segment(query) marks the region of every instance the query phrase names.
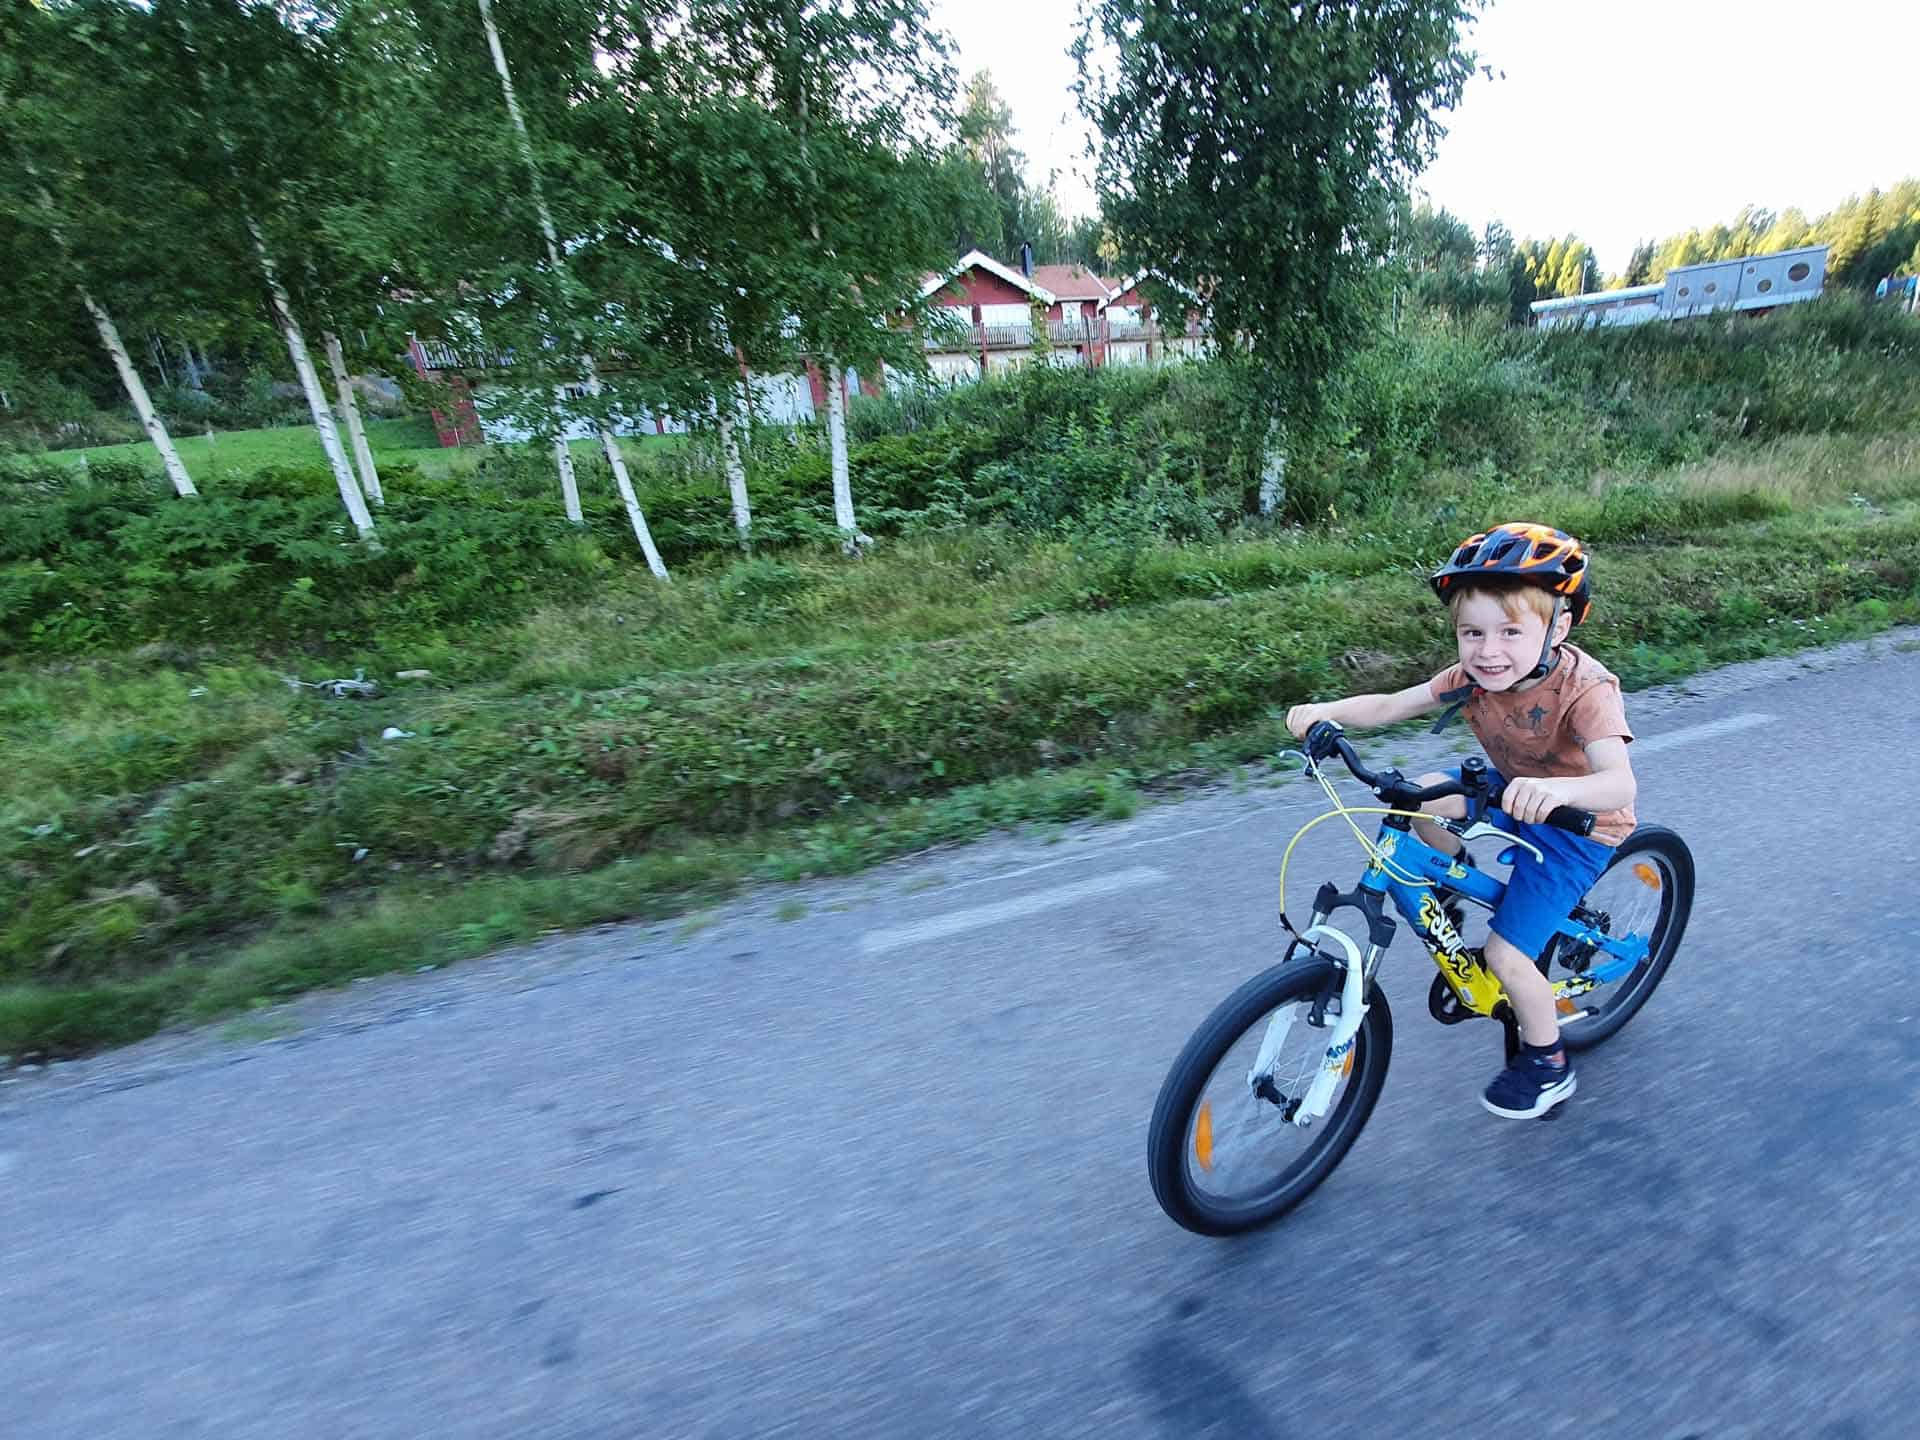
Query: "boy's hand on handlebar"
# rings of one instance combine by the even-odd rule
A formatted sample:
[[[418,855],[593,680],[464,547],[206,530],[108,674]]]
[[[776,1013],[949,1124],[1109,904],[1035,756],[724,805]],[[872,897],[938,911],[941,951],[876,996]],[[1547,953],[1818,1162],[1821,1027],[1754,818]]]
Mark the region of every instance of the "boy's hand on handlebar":
[[[1564,782],[1554,779],[1525,777],[1508,780],[1500,799],[1500,808],[1515,820],[1527,823],[1547,823],[1547,817],[1556,807],[1575,805],[1576,801],[1570,797]]]
[[[1308,703],[1294,706],[1288,711],[1285,724],[1295,739],[1304,739],[1309,729],[1317,722],[1331,718],[1332,705],[1321,703]]]

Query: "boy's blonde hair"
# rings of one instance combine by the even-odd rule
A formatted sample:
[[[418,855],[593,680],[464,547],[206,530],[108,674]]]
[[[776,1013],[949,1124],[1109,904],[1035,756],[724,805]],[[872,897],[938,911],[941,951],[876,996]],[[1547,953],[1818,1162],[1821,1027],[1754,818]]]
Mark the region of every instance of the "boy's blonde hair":
[[[1486,596],[1497,600],[1508,618],[1517,618],[1528,612],[1546,623],[1551,623],[1556,597],[1545,589],[1532,585],[1474,585],[1469,582],[1462,588],[1455,589],[1448,599],[1450,618],[1458,624],[1460,606],[1471,597]]]

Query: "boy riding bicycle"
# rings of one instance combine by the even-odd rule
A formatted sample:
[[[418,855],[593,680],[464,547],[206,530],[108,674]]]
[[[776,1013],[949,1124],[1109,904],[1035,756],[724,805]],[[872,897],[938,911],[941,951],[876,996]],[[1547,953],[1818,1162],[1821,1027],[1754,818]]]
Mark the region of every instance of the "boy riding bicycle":
[[[1291,708],[1286,725],[1297,739],[1322,719],[1359,729],[1397,723],[1450,705],[1463,712],[1491,767],[1506,782],[1500,809],[1487,818],[1533,847],[1541,859],[1519,846],[1504,898],[1494,913],[1483,956],[1511,1000],[1523,1043],[1513,1061],[1486,1087],[1482,1104],[1507,1119],[1541,1117],[1574,1093],[1575,1075],[1562,1046],[1552,987],[1535,963],[1556,929],[1606,865],[1612,849],[1633,832],[1637,785],[1628,755],[1629,730],[1617,678],[1566,638],[1591,610],[1587,557],[1579,541],[1548,526],[1515,522],[1469,537],[1429,582],[1451,612],[1460,659],[1430,680],[1392,694],[1372,694]],[[1540,823],[1559,805],[1592,811],[1598,816],[1590,840]],[[1463,852],[1463,841],[1438,825],[1414,822],[1421,840],[1452,855]],[[1428,803],[1426,811],[1454,819],[1466,815],[1466,800],[1454,797]],[[1435,772],[1416,782],[1428,786],[1451,777]]]

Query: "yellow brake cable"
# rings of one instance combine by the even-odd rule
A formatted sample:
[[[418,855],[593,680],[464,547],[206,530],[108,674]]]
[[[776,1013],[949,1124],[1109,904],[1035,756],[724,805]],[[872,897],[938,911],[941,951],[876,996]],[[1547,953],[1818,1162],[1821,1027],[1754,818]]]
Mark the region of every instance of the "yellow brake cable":
[[[1434,889],[1435,882],[1425,877],[1410,874],[1392,861],[1350,817],[1359,815],[1403,816],[1410,819],[1434,820],[1438,818],[1425,813],[1380,806],[1347,806],[1317,763],[1309,762],[1309,772],[1327,795],[1334,808],[1310,819],[1295,833],[1283,854],[1279,880],[1281,917],[1290,932],[1293,927],[1286,919],[1286,877],[1293,850],[1308,831],[1323,822],[1338,816],[1345,819],[1373,863],[1405,885]]]

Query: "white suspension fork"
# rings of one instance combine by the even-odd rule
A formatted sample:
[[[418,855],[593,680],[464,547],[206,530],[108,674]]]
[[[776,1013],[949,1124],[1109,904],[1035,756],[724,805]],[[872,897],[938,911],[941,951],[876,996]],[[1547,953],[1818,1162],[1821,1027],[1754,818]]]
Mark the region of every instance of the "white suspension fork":
[[[1332,1031],[1321,1065],[1293,1117],[1293,1123],[1305,1129],[1327,1112],[1334,1089],[1350,1064],[1351,1053],[1367,1008],[1364,999],[1366,976],[1364,959],[1356,942],[1343,931],[1324,925],[1313,925],[1300,937],[1317,947],[1330,939],[1344,954],[1339,959],[1344,971],[1340,1018]]]
[[[1336,959],[1344,971],[1339,1018],[1330,1036],[1323,1060],[1306,1094],[1295,1110],[1291,1123],[1305,1127],[1326,1113],[1333,1091],[1343,1074],[1367,1008],[1363,998],[1366,979],[1364,958],[1356,942],[1343,931],[1317,923],[1301,933],[1300,939],[1318,948],[1323,941],[1330,941],[1342,952]],[[1295,1022],[1298,1005],[1290,1005],[1273,1015],[1247,1080],[1250,1089],[1258,1085],[1262,1076],[1269,1073]]]

